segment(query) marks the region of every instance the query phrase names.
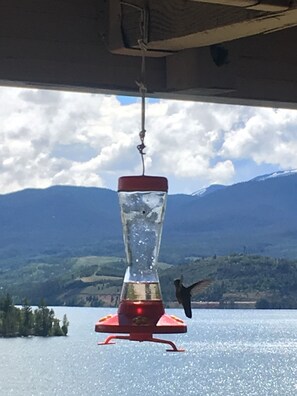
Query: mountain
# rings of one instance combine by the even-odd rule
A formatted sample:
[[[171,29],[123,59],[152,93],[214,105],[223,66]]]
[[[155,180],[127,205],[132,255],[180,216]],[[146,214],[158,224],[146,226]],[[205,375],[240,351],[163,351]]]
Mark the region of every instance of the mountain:
[[[197,192],[192,193],[192,196],[197,196],[201,197],[209,194],[213,192],[217,191],[221,189],[223,189],[227,186],[218,184],[214,184],[207,187],[203,188],[196,191]]]
[[[73,249],[77,252],[82,249],[95,248],[102,254],[108,254],[111,249],[115,249],[117,253],[122,250],[122,236],[117,195],[114,191],[104,189],[79,187],[57,186],[42,190],[31,189],[0,196],[0,257],[10,257],[16,255],[33,255],[41,252],[49,254],[59,252],[66,252]]]
[[[280,171],[279,171],[272,173],[259,176],[256,177],[251,180],[256,181],[263,181],[267,179],[278,177],[286,176],[291,175],[295,175],[297,172],[297,171],[295,168],[294,170]]]
[[[232,252],[244,252],[282,257],[297,257],[297,204],[296,200],[297,188],[297,173],[279,173],[278,176],[258,178],[250,181],[236,184],[195,199],[175,211],[175,215],[169,210],[167,214],[166,232],[164,234],[165,244],[168,240],[176,246],[183,245],[183,249],[187,250],[189,255],[195,256],[199,251],[201,255],[220,254],[228,254]]]
[[[282,257],[297,257],[297,172],[279,172],[275,174],[262,176],[249,181],[215,189],[207,194],[193,195],[169,195],[163,231],[160,259],[178,263],[181,258],[229,254],[234,252],[267,255]],[[81,255],[124,256],[124,251],[117,193],[108,189],[64,186],[56,186],[45,189],[30,189],[0,196],[0,265],[7,263],[17,265],[20,259],[29,258],[41,254],[66,256]]]

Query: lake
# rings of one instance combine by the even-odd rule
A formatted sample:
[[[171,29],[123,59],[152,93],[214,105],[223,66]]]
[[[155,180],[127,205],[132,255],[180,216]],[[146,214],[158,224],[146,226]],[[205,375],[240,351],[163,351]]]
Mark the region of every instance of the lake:
[[[55,313],[61,320],[65,312],[70,322],[69,337],[0,339],[0,395],[28,396],[42,395],[117,396],[121,395],[138,396],[156,395],[161,396],[177,395],[216,396],[265,396],[290,396],[297,395],[297,311],[291,310],[193,310],[193,320],[187,320],[188,334],[167,335],[163,337],[172,340],[179,346],[187,350],[182,353],[167,353],[165,345],[118,340],[116,345],[98,346],[97,341],[103,341],[106,335],[94,332],[94,326],[99,317],[115,312],[115,309],[55,307]],[[185,318],[182,310],[167,310],[167,313]]]

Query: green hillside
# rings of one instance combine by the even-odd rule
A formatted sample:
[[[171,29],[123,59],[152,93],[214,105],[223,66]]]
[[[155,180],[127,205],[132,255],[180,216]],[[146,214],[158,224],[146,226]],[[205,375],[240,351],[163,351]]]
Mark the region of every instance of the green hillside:
[[[218,257],[204,258],[191,258],[177,265],[165,263],[160,263],[158,269],[163,297],[165,304],[174,307],[175,295],[173,280],[183,275],[185,286],[204,278],[209,278],[214,281],[203,294],[193,298],[193,302],[199,300],[219,302],[220,307],[234,307],[234,303],[242,301],[248,302],[259,307],[286,308],[297,308],[297,260],[280,259],[242,254]],[[39,256],[12,270],[8,269],[0,271],[0,283],[3,293],[9,292],[14,298],[14,302],[19,303],[26,297],[32,305],[38,304],[41,298],[45,298],[47,305],[104,306],[117,306],[125,270],[125,263],[123,259],[116,257],[91,256],[83,257],[61,258],[46,256]]]

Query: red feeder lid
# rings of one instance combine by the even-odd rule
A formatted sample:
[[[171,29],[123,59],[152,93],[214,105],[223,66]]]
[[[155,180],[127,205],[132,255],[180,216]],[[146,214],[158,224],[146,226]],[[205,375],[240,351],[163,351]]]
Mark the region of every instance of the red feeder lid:
[[[163,177],[153,176],[124,176],[119,178],[118,183],[118,191],[155,191],[159,191],[168,192],[168,182],[167,178]]]

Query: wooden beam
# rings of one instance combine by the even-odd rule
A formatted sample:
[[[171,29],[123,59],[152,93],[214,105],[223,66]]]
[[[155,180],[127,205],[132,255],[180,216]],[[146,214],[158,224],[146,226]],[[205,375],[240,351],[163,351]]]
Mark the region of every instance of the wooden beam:
[[[129,56],[116,56],[109,52],[102,38],[104,19],[103,1],[91,0],[70,0],[66,1],[54,0],[28,0],[21,2],[17,0],[0,0],[0,24],[1,28],[0,45],[0,85],[42,87],[66,89],[81,91],[114,92],[137,93],[138,88],[135,82],[140,76],[140,59]],[[165,86],[165,59],[147,59],[147,68],[151,70],[147,75],[147,81],[148,89],[153,91],[157,87]]]
[[[284,11],[290,8],[290,6],[292,2],[289,0],[263,0],[250,7],[250,9],[259,10],[270,12],[275,12]]]
[[[274,12],[283,11],[290,7],[290,0],[264,0],[260,1],[254,0],[190,0],[195,1],[200,3],[204,3],[221,5],[247,8],[264,11],[270,12]]]
[[[289,0],[263,0],[255,4],[254,0],[239,0],[240,5],[249,4],[248,8],[226,6],[226,2],[233,3],[234,0],[211,0],[193,1],[175,0],[165,1],[147,0],[147,5],[149,12],[149,33],[148,56],[155,51],[163,51],[163,56],[167,54],[185,49],[207,46],[218,43],[226,42],[246,37],[292,27],[297,25],[297,2],[291,3],[291,7],[287,8]],[[117,10],[114,17],[110,18],[109,39],[109,48],[117,53],[130,55],[131,50],[138,48],[140,12],[124,3],[120,4],[120,0],[110,0],[111,10]],[[271,13],[266,9],[273,6],[285,8],[285,10]],[[144,3],[140,0],[134,0],[133,4],[142,7]],[[220,2],[220,4],[210,4],[210,1]]]
[[[196,3],[198,7],[194,10],[186,7],[178,12],[168,5],[165,13],[159,12],[158,20],[152,9],[151,14],[151,32],[149,46],[150,49],[164,49],[174,51],[178,51],[189,48],[208,46],[213,44],[231,41],[242,38],[270,32],[287,28],[297,26],[297,8],[291,8],[285,11],[274,13],[270,13],[262,11],[257,11],[236,7],[215,6],[210,4]],[[180,23],[185,29],[179,31]],[[176,22],[176,28],[174,31],[174,21]],[[230,13],[225,9],[230,8]]]
[[[105,26],[108,22],[104,9],[104,0],[23,0],[0,0],[0,85],[21,86],[139,96],[138,86],[134,83],[139,77],[141,64],[140,59],[132,56],[114,55],[109,52],[104,39]],[[297,108],[297,53],[296,49],[297,35],[297,27],[229,42],[223,45],[228,51],[229,62],[219,67],[215,64],[208,47],[183,50],[167,57],[146,59],[146,79],[148,90],[148,96],[199,101]],[[152,29],[151,42],[173,38],[174,31],[178,39],[191,33],[203,35],[207,27],[213,35],[217,24],[220,28],[232,23],[235,16],[240,30],[239,19],[269,18],[267,13],[240,8],[190,2],[179,0],[148,0],[150,6]],[[132,12],[128,19],[136,22],[135,29],[125,31],[127,42],[135,37],[138,30],[138,20]]]
[[[296,28],[258,37],[246,38],[226,44],[230,57],[230,62],[222,67],[216,67],[211,58],[210,53],[207,48],[201,48],[182,51],[166,59],[167,65],[167,84],[168,94],[183,99],[224,103],[250,105],[257,106],[284,107],[297,109],[297,53],[294,48],[297,40],[297,28]]]
[[[195,1],[200,3],[204,3],[221,5],[239,7],[244,7],[244,8],[252,6],[260,2],[256,0],[192,0],[190,1]]]
[[[120,55],[137,56],[141,56],[141,49],[137,46],[129,46],[125,41],[122,28],[123,18],[122,11],[123,5],[121,0],[109,0],[106,4],[108,8],[106,7],[107,22],[106,27],[106,41],[109,51],[114,54]],[[147,56],[152,57],[163,57],[168,55],[172,53],[172,51],[160,50],[156,50],[152,49],[147,52]],[[135,17],[134,19],[138,20],[137,25],[138,29],[135,34],[138,35],[138,40],[140,36],[139,24],[141,16],[140,10],[135,9],[132,7],[132,11],[134,11]]]

